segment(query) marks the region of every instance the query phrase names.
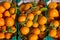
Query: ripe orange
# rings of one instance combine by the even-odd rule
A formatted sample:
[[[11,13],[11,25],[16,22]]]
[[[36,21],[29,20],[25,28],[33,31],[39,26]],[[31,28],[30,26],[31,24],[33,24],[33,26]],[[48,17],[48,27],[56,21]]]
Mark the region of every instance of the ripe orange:
[[[10,11],[9,9],[10,14],[14,14],[15,12],[15,8],[10,8]]]
[[[0,13],[3,13],[5,10],[6,9],[2,6],[0,6]]]
[[[2,30],[6,31],[6,26],[2,26]]]
[[[53,2],[49,3],[48,7],[51,8],[56,8],[57,7],[57,3],[56,2]]]
[[[29,20],[28,20],[26,25],[27,27],[31,27],[33,25],[33,21]]]
[[[27,35],[29,33],[30,29],[27,27],[21,27],[21,29],[20,30],[23,35]]]
[[[27,39],[32,40],[38,40],[38,36],[34,34],[29,35],[29,38]]]
[[[14,25],[14,19],[11,18],[11,17],[7,17],[9,18],[6,18],[5,22],[6,20],[6,26],[10,26],[9,27]]]
[[[9,11],[5,11],[4,16],[9,17],[10,17],[10,15]]]
[[[52,22],[53,27],[54,26],[55,27],[59,27],[59,21],[55,20]]]
[[[54,17],[58,17],[59,15],[58,10],[56,9],[51,9],[50,11],[49,9],[48,16],[53,18]]]
[[[10,2],[5,1],[3,4],[3,5],[5,9],[9,9],[11,6]]]
[[[35,12],[38,16],[39,15],[41,14],[41,11],[39,10]]]
[[[40,33],[40,29],[36,28],[32,30],[32,33],[36,35],[39,35]]]
[[[25,5],[24,4],[20,5],[20,8],[19,8],[22,13],[23,9],[24,11]]]
[[[42,25],[46,24],[47,20],[48,19],[44,16],[42,16],[38,18],[38,22],[41,26]]]
[[[34,19],[34,15],[32,13],[28,13],[27,17],[29,20],[33,20]]]
[[[45,25],[41,25],[40,28],[40,29],[43,33],[46,29],[46,26]]]
[[[52,37],[55,37],[57,33],[57,31],[53,29],[49,31],[51,32],[48,34]]]
[[[34,23],[33,24],[34,29],[35,28],[39,26],[40,25],[36,22]]]
[[[19,17],[18,20],[20,22],[24,22],[26,20],[26,16],[23,15]]]
[[[3,16],[1,12],[0,14],[0,18],[4,17]]]
[[[16,18],[16,14],[11,15],[12,18],[15,19]]]
[[[32,4],[30,3],[26,3],[28,4],[25,4],[24,10],[28,10],[31,6],[32,8]]]
[[[11,30],[13,30],[13,33],[17,32],[16,31],[16,29],[14,25],[13,27],[12,25]]]
[[[4,26],[5,24],[5,22],[3,18],[0,18],[0,26]]]
[[[0,39],[4,39],[5,37],[4,33],[1,33],[0,31]]]
[[[11,37],[11,33],[6,33],[5,36],[6,39],[10,39]]]

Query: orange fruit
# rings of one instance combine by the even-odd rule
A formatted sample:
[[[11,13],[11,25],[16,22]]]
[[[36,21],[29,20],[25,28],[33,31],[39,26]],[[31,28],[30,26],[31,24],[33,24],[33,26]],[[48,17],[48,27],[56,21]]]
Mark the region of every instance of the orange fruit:
[[[25,5],[24,4],[20,5],[20,8],[19,8],[22,13],[23,9],[24,11]]]
[[[3,4],[3,5],[5,9],[9,9],[11,6],[10,2],[5,1]]]
[[[49,3],[48,7],[51,8],[56,8],[57,7],[57,3],[56,2],[53,2]]]
[[[10,14],[14,14],[15,12],[15,8],[10,8],[9,10]]]
[[[0,6],[0,13],[3,13],[5,10],[6,9],[2,6]]]
[[[57,33],[57,31],[53,29],[51,30],[50,30],[49,34],[51,37],[55,37]]]
[[[22,15],[23,16],[19,16],[18,21],[20,22],[24,22],[26,20],[26,16]]]
[[[13,27],[12,25],[11,30],[13,30],[13,34],[14,33],[17,31],[14,25]]]
[[[38,16],[39,15],[41,14],[41,11],[39,10],[35,12]]]
[[[2,16],[4,15],[0,13],[0,18],[4,17]]]
[[[0,18],[0,26],[4,26],[5,24],[5,22],[3,18]]]
[[[11,17],[7,17],[9,18],[6,18],[5,22],[6,20],[6,26],[10,26],[9,27],[14,25],[14,19],[11,18]]]
[[[16,14],[11,15],[12,18],[15,19],[16,18]]]
[[[33,24],[34,29],[35,28],[39,26],[40,25],[36,22],[34,23]]]
[[[56,9],[51,9],[50,11],[49,9],[48,16],[51,17],[58,17],[59,15],[58,10]]]
[[[43,33],[46,29],[46,26],[45,25],[41,25],[40,28],[40,29]]]
[[[38,36],[34,34],[29,35],[29,38],[27,39],[32,40],[38,40]]]
[[[27,27],[31,27],[33,25],[33,21],[29,20],[28,20],[26,25]]]
[[[32,33],[36,35],[39,35],[40,33],[40,29],[36,28],[32,30]]]
[[[27,17],[29,20],[33,20],[34,19],[34,15],[32,13],[28,13]]]
[[[0,32],[0,39],[4,39],[5,38],[5,34]]]
[[[38,18],[38,22],[41,26],[42,25],[46,24],[47,20],[48,19],[44,16],[42,16]]]
[[[10,15],[9,11],[5,11],[4,16],[9,17]]]
[[[24,10],[28,10],[31,6],[32,8],[32,4],[30,3],[26,3],[28,4],[25,4]]]
[[[11,33],[6,33],[5,36],[6,39],[10,39],[11,37]]]
[[[6,26],[2,26],[2,30],[6,31]]]
[[[21,34],[26,35],[29,33],[30,29],[27,27],[21,27],[20,32],[21,30]]]
[[[55,20],[53,22],[52,20],[52,25],[55,27],[59,27],[59,21]]]

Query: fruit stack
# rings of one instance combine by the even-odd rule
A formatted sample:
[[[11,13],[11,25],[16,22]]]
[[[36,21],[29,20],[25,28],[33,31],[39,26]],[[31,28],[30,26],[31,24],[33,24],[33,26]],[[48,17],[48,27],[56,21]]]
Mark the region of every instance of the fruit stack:
[[[15,9],[11,4],[10,2],[4,1],[6,2],[1,2],[0,5],[0,39],[10,39],[11,38],[14,33],[15,35],[16,30],[15,25],[15,18],[16,16]]]

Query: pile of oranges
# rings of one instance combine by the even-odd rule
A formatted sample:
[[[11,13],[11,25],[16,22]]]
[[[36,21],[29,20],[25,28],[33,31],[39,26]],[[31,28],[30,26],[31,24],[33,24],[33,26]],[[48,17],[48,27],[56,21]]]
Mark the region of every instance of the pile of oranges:
[[[39,10],[42,9],[43,11],[44,6],[42,5],[41,4],[36,6],[34,10],[32,7],[33,7],[33,4],[32,3],[28,3],[22,4],[20,6],[20,11],[21,13],[18,19],[18,21],[20,24],[20,32],[22,36],[23,34],[22,39],[24,35],[25,37],[25,39],[28,40],[37,40],[41,38],[44,38],[46,35],[46,31],[50,31],[49,32],[49,34],[47,34],[53,38],[59,38],[60,37],[59,33],[60,35],[60,31],[58,31],[60,28],[60,18],[59,14],[60,16],[59,11],[57,8],[59,5],[55,2],[51,2],[48,6],[48,18],[46,18],[45,13],[46,12]],[[46,23],[48,23],[48,30],[47,30]],[[32,11],[31,9],[32,8]]]
[[[15,8],[13,7],[12,6],[10,2],[5,1],[5,2],[0,3],[0,39],[10,39],[11,38],[14,33],[15,35],[16,30],[15,25],[15,19],[16,15],[15,12]]]

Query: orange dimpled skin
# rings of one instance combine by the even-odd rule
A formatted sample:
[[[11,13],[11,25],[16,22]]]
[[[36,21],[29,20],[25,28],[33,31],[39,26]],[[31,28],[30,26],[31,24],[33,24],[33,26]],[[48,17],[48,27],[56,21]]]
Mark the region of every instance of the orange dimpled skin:
[[[42,25],[46,24],[47,20],[48,19],[44,16],[38,18],[38,22],[41,26]]]
[[[9,17],[10,15],[9,11],[5,11],[4,16]]]
[[[26,35],[29,33],[30,29],[27,27],[23,27],[20,29],[21,33],[21,34]]]
[[[0,31],[0,39],[4,39],[5,37],[4,33],[1,33]]]
[[[51,17],[58,17],[59,15],[58,10],[56,9],[51,9],[50,11],[49,9],[48,16]]]
[[[0,6],[0,13],[3,13],[5,10],[6,9],[2,6]]]
[[[6,20],[6,26],[10,26],[9,27],[14,25],[14,19],[11,18],[11,17],[7,17],[9,18],[6,18],[5,22]]]
[[[1,14],[0,12],[0,18],[4,17],[3,16],[2,12]]]
[[[26,20],[26,16],[23,15],[19,17],[18,20],[20,22],[24,22]]]
[[[5,36],[6,39],[10,39],[11,37],[11,33],[6,33]]]
[[[10,14],[14,14],[15,12],[15,8],[10,8],[10,11],[9,9]]]
[[[5,22],[3,18],[0,18],[0,26],[4,26],[5,24]]]
[[[2,26],[2,30],[6,31],[6,26]]]
[[[11,15],[12,18],[15,19],[16,18],[16,14]]]
[[[3,4],[3,5],[5,9],[9,9],[11,6],[10,2],[5,1]]]

